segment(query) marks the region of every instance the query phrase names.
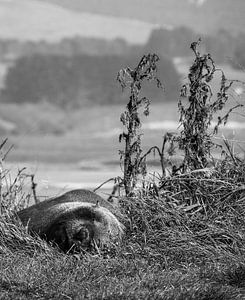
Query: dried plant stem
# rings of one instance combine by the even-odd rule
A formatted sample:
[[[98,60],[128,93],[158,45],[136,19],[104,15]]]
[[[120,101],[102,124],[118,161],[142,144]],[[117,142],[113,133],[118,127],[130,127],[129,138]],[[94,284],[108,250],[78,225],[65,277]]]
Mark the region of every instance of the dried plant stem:
[[[120,151],[120,157],[123,162],[123,169],[124,173],[123,182],[126,195],[128,196],[132,194],[136,185],[139,175],[145,175],[146,169],[145,159],[141,158],[142,149],[141,148],[141,134],[139,130],[141,126],[141,122],[139,113],[139,109],[144,105],[144,113],[147,117],[149,113],[149,107],[150,101],[145,97],[141,97],[140,93],[143,81],[148,80],[155,80],[158,86],[161,85],[156,76],[156,71],[157,69],[156,64],[159,58],[156,54],[149,54],[146,56],[144,55],[135,69],[126,68],[119,71],[117,78],[123,89],[129,84],[130,90],[130,95],[126,110],[121,116],[121,120],[126,130],[119,137],[120,143],[123,139],[125,143],[124,151]]]

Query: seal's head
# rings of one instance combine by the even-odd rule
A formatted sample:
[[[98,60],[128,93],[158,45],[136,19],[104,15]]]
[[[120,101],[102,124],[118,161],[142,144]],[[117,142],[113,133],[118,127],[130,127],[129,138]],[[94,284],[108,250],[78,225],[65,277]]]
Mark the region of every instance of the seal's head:
[[[46,240],[56,244],[60,247],[59,248],[65,252],[70,251],[80,252],[82,250],[88,250],[91,248],[94,237],[94,232],[96,229],[92,223],[88,221],[85,222],[77,220],[68,220],[66,221],[53,223],[47,230],[43,236],[47,239]]]
[[[110,211],[103,207],[97,207],[93,205],[83,204],[74,209],[69,212],[66,212],[62,214],[49,225],[43,233],[43,235],[48,241],[53,242],[59,246],[59,248],[65,252],[69,251],[81,252],[81,250],[89,250],[96,244],[97,246],[110,243],[120,239],[123,233],[123,225],[118,220]]]

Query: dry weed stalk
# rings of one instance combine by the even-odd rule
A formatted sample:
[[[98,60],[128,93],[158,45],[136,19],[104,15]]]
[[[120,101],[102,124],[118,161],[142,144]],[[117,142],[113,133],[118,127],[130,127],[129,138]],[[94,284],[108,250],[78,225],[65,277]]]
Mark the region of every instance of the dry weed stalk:
[[[211,122],[214,118],[214,114],[222,110],[228,100],[228,91],[233,82],[227,80],[222,70],[216,68],[213,60],[210,54],[201,55],[197,48],[201,40],[191,43],[191,48],[195,56],[194,62],[190,68],[190,71],[188,76],[189,82],[182,87],[181,94],[182,98],[187,98],[188,103],[185,107],[182,100],[179,100],[180,122],[183,127],[180,134],[179,141],[179,148],[184,151],[184,160],[182,166],[182,171],[201,169],[207,167],[211,155],[211,151],[214,145],[212,138],[214,134],[217,134],[219,126],[223,124],[225,125],[231,112],[238,107],[243,106],[239,104],[230,109],[223,117],[218,117],[218,121],[213,132],[210,129]],[[215,99],[214,99],[210,84],[216,72],[221,72],[221,77],[220,88]]]
[[[125,149],[120,152],[120,159],[123,160],[123,169],[124,173],[123,182],[126,195],[128,196],[132,194],[136,185],[139,175],[146,175],[146,166],[145,157],[142,157],[141,138],[142,133],[138,133],[141,126],[141,122],[139,110],[143,105],[143,112],[146,117],[149,113],[150,100],[145,97],[141,97],[140,93],[141,91],[142,85],[145,80],[150,81],[156,81],[157,85],[162,86],[156,75],[157,67],[157,62],[160,58],[155,54],[149,54],[143,56],[136,68],[132,69],[128,67],[119,71],[117,79],[124,90],[129,84],[130,92],[129,100],[125,112],[121,114],[121,118],[120,119],[126,130],[119,137],[120,143],[123,139],[125,143]]]

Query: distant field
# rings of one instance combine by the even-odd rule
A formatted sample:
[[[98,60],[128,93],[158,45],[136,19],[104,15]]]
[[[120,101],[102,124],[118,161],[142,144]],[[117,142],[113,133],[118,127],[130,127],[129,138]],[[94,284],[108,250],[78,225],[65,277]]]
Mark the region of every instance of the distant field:
[[[124,110],[123,106],[99,106],[90,108],[86,108],[72,112],[64,112],[57,109],[57,111],[53,108],[48,110],[44,107],[39,107],[39,113],[42,108],[43,112],[38,118],[38,110],[34,113],[34,108],[26,105],[22,107],[13,107],[8,106],[0,112],[1,116],[8,116],[8,111],[12,110],[11,121],[14,122],[16,113],[16,118],[22,127],[22,132],[17,135],[11,135],[8,140],[14,144],[14,148],[9,157],[11,161],[27,161],[32,160],[52,163],[53,162],[73,163],[85,159],[106,160],[118,157],[118,151],[121,147],[118,141],[118,136],[122,128],[119,120],[121,112]],[[177,103],[166,103],[162,104],[154,104],[151,108],[151,113],[148,118],[142,117],[143,124],[151,123],[156,121],[169,120],[177,121]],[[61,130],[60,134],[43,133],[37,125],[43,117],[43,123],[49,130],[48,121],[52,122],[52,126],[60,126]],[[158,130],[152,135],[151,131],[147,130],[145,134],[146,144],[151,144],[152,139],[156,142],[162,138],[162,132]]]

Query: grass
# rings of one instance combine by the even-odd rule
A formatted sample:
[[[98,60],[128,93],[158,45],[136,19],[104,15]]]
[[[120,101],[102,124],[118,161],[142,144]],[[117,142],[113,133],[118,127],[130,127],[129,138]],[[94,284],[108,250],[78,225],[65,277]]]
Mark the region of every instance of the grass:
[[[153,184],[146,185],[131,199],[121,198],[120,203],[124,216],[124,222],[127,227],[126,235],[120,247],[114,248],[112,252],[80,255],[66,255],[51,247],[36,237],[32,237],[7,213],[0,221],[0,299],[164,299],[245,299],[245,243],[244,176],[244,162],[236,160],[236,167],[230,156],[221,162],[217,162],[213,172],[194,172],[168,177],[161,181],[160,189],[155,189]]]
[[[78,262],[74,259],[63,257],[53,259],[52,266],[45,256],[31,257],[28,261],[20,255],[17,259],[10,258],[13,265],[9,270],[13,275],[1,280],[2,294],[2,298],[7,299],[116,299],[242,299],[239,295],[244,295],[244,284],[236,278],[244,273],[244,267],[226,267],[220,272],[221,264],[214,267],[200,270],[200,268],[191,267],[187,273],[185,269],[173,270],[150,265],[146,268],[146,261],[127,261],[119,259],[110,261],[98,259],[86,259],[82,262]],[[3,271],[7,267],[2,263]],[[23,280],[24,273],[28,279]]]
[[[245,268],[244,261],[233,259],[229,256],[220,258],[220,262],[208,261],[200,267],[192,263],[180,265],[175,267],[152,262],[147,259],[133,259],[119,258],[104,259],[96,257],[87,257],[79,261],[75,258],[57,254],[50,256],[38,253],[28,257],[24,252],[17,254],[1,255],[1,299],[8,299],[121,299],[243,299],[245,294],[244,279]]]

